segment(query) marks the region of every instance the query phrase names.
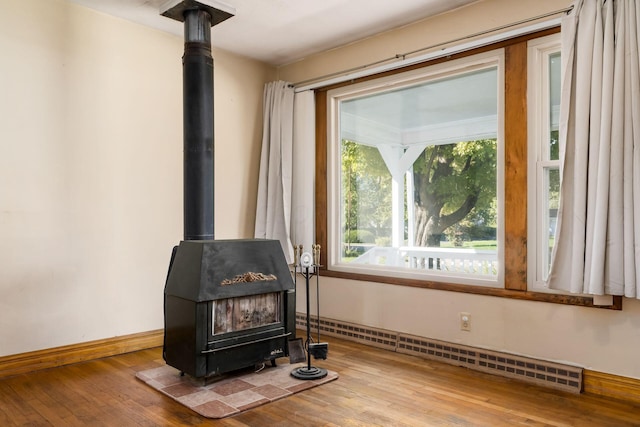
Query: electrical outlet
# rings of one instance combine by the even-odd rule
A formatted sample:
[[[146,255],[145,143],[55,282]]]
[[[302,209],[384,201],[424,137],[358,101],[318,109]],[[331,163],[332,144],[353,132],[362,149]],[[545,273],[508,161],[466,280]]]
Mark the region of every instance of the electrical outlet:
[[[460,329],[463,331],[471,331],[471,317],[470,313],[464,312],[460,312]]]

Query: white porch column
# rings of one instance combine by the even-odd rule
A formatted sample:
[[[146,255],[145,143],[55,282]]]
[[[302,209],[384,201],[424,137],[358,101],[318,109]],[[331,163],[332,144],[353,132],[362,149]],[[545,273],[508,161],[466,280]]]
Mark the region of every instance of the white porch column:
[[[392,247],[398,247],[403,246],[404,240],[404,224],[405,202],[404,204],[405,184],[404,177],[406,172],[411,169],[413,164],[423,151],[426,145],[413,145],[409,147],[397,146],[379,145],[378,149],[392,177]],[[410,224],[410,230],[414,224]],[[410,200],[414,199],[412,194]]]
[[[408,246],[415,246],[415,212],[414,207],[415,203],[414,190],[414,186],[413,165],[405,172],[406,180],[406,199],[407,197],[406,205],[408,210],[407,213],[408,242],[407,243]]]

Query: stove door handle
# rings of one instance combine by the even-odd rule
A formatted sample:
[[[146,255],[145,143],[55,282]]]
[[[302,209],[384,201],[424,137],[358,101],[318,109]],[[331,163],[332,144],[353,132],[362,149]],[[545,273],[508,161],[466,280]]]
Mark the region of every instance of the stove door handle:
[[[253,344],[253,343],[266,341],[274,339],[284,338],[291,335],[293,333],[289,332],[289,333],[282,334],[277,336],[273,336],[255,340],[248,342],[222,347],[208,350],[201,351],[201,354],[205,354],[216,353],[216,352],[230,349],[244,346]]]

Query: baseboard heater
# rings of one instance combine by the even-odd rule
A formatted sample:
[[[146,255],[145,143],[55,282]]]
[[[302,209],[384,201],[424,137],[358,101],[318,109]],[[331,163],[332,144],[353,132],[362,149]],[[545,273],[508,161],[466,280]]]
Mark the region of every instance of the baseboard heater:
[[[412,355],[501,376],[577,394],[583,390],[583,368],[502,352],[490,350],[432,339],[325,318],[315,319],[311,321],[313,329],[319,326],[321,334],[336,337],[400,353]],[[297,328],[306,328],[306,314],[296,313],[296,324]]]

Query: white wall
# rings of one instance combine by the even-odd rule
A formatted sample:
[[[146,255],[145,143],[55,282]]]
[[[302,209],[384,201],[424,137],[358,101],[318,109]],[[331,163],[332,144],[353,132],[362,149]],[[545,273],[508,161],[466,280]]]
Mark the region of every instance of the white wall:
[[[427,337],[550,360],[571,363],[593,370],[640,379],[640,301],[625,299],[623,311],[615,311],[518,300],[329,278],[321,278],[321,315],[330,318]],[[458,10],[293,63],[279,68],[279,78],[293,82],[300,81],[347,69],[405,52],[453,39],[564,8],[570,4],[570,0],[484,0]],[[464,332],[459,329],[459,312],[470,312],[472,316],[472,332]],[[304,311],[304,291],[302,281],[298,281],[298,311]]]
[[[324,317],[436,339],[580,366],[592,370],[640,379],[640,343],[640,301],[625,298],[623,311],[616,311],[442,291],[321,277],[320,282],[320,314]],[[472,328],[470,332],[460,331],[459,312],[471,312]],[[297,307],[299,312],[305,312],[304,280],[298,280]],[[315,316],[315,277],[311,282],[312,312]]]
[[[162,328],[162,293],[171,247],[182,238],[182,152],[181,39],[56,0],[0,0],[0,356]],[[599,371],[640,378],[640,302],[625,299],[623,312],[618,312],[335,279],[321,278],[322,316],[449,341],[573,363]],[[264,83],[275,79],[274,71],[259,63],[214,49],[215,67],[216,155],[216,238],[251,237],[253,228],[261,129],[261,102]],[[569,0],[487,0],[448,14],[280,68],[280,78],[297,81],[346,68],[566,6]],[[458,312],[472,312],[472,332],[461,332],[458,328]],[[304,293],[299,292],[299,308],[304,308]]]
[[[0,356],[163,328],[163,290],[171,249],[182,237],[182,39],[58,0],[0,0]],[[274,79],[274,70],[260,63],[214,49],[215,68],[216,198],[216,238],[252,237],[261,133],[262,95],[264,83]]]

